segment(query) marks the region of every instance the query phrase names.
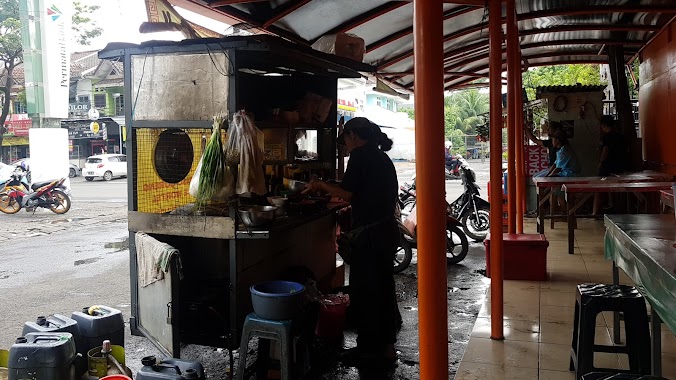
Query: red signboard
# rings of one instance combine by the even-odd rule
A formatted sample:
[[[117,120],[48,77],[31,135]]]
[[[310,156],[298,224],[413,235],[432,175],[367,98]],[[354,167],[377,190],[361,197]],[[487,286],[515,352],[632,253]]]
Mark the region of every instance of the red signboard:
[[[5,122],[5,127],[7,127],[6,135],[21,136],[28,136],[30,127],[32,126],[32,121],[27,114],[13,114],[8,116]]]
[[[548,152],[547,148],[540,147],[539,145],[524,145],[525,155],[525,170],[526,176],[532,176],[537,173],[545,169],[549,169],[549,159]]]

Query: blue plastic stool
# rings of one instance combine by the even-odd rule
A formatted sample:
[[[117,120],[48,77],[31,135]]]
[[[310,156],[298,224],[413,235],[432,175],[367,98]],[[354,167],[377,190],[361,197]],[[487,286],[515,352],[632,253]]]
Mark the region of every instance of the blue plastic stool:
[[[241,339],[237,379],[242,380],[249,377],[248,371],[251,369],[246,367],[246,359],[248,350],[249,340],[254,337],[262,338],[259,343],[258,357],[252,368],[257,368],[261,365],[260,361],[262,361],[261,354],[267,354],[266,350],[261,349],[262,347],[269,348],[269,343],[262,340],[263,339],[280,341],[281,349],[280,364],[281,376],[281,380],[292,380],[291,375],[297,357],[304,364],[308,363],[308,353],[305,345],[301,349],[297,351],[298,335],[299,332],[293,320],[269,320],[260,318],[255,313],[250,313],[245,320]],[[308,367],[304,365],[301,372],[305,373]]]

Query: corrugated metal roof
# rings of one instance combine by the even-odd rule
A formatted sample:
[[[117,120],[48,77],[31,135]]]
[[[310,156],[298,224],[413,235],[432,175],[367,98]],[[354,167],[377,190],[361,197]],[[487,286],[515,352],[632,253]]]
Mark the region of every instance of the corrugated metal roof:
[[[602,91],[607,87],[604,85],[568,85],[546,86],[540,86],[535,89],[537,95],[549,93],[563,93],[586,92],[595,92]]]
[[[363,62],[377,66],[380,77],[410,91],[413,87],[413,8],[412,1],[359,0],[168,0],[178,6],[189,4],[222,19],[224,15],[265,33],[275,34],[301,44],[310,44],[323,35],[339,32],[354,33],[366,41],[366,54]],[[612,45],[623,45],[626,61],[630,60],[647,41],[676,15],[676,0],[516,0],[516,6],[523,60],[528,67],[570,63],[606,63],[608,58],[606,47]],[[444,46],[447,89],[456,88],[488,75],[488,23],[484,0],[457,0],[455,4],[447,0],[443,4],[444,20]],[[503,69],[506,57],[503,53]]]

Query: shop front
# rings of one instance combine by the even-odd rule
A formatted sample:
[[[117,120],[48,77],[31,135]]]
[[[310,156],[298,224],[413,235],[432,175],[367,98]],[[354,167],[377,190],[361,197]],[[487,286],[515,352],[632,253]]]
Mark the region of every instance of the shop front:
[[[83,165],[86,158],[92,155],[110,153],[120,153],[120,125],[111,118],[104,117],[95,121],[87,119],[75,119],[63,120],[61,124],[63,128],[68,129],[69,139],[69,157],[71,162],[76,163],[79,167]]]
[[[8,116],[5,122],[6,131],[3,137],[2,145],[3,147],[3,157],[0,157],[0,161],[7,162],[13,162],[20,158],[28,157],[29,153],[29,142],[28,135],[32,122],[27,114],[13,114]]]

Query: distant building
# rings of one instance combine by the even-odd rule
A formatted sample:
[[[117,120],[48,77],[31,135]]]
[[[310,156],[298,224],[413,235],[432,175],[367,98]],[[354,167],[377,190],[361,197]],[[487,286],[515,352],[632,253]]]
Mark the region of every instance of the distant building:
[[[360,79],[340,79],[338,83],[338,114],[344,116],[346,121],[353,117],[365,117],[382,127],[383,132],[394,140],[394,146],[388,154],[393,159],[413,160],[415,156],[415,142],[414,121],[400,108],[407,100],[399,96],[374,90],[376,84],[374,80]]]

